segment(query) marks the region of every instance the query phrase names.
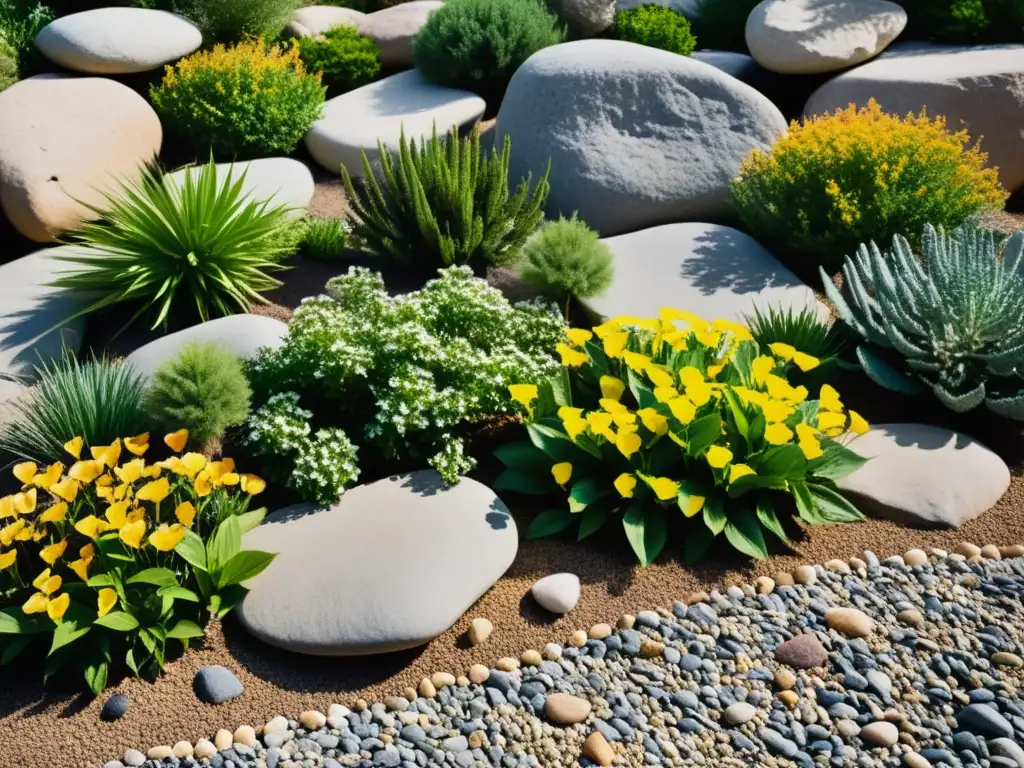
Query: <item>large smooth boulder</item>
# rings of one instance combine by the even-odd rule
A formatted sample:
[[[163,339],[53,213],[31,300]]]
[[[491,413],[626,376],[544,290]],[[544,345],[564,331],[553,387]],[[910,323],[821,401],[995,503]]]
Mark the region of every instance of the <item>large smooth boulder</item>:
[[[746,42],[753,58],[766,69],[785,74],[812,74],[837,71],[859,64],[876,56],[898,37],[907,24],[907,14],[901,6],[887,0],[763,0],[748,16],[745,29]]]
[[[691,59],[708,64],[745,83],[764,95],[789,119],[799,117],[809,96],[828,79],[829,75],[810,75],[806,76],[784,75],[769,70],[761,66],[751,56],[731,51],[709,50],[702,50],[691,53]]]
[[[70,256],[75,254],[76,246],[62,246],[39,251],[0,265],[0,378],[14,377],[33,380],[35,367],[60,358],[65,348],[73,352],[79,350],[84,330],[84,318],[61,324],[64,320],[87,306],[87,302],[70,292],[47,285],[69,269],[70,265],[53,258],[58,255]],[[12,393],[16,391],[14,387],[4,387]]]
[[[103,192],[117,190],[122,179],[136,177],[141,166],[159,154],[162,136],[160,120],[145,99],[126,86],[106,78],[41,75],[21,81],[0,94],[0,207],[18,231],[37,242],[49,242],[94,215],[83,203],[100,207],[105,201]]]
[[[943,428],[919,424],[897,423],[872,425],[871,430],[851,441],[847,446],[854,452],[870,459],[855,472],[837,481],[839,488],[852,495],[855,502],[866,512],[905,524],[927,527],[958,527],[994,506],[1006,491],[1010,482],[1010,470],[999,456],[973,438]]]
[[[655,227],[602,240],[613,251],[615,275],[612,285],[605,294],[587,301],[589,307],[605,317],[624,315],[654,317],[663,306],[686,310],[710,320],[718,318],[740,321],[757,307],[762,310],[769,306],[813,307],[826,319],[829,313],[816,299],[813,292],[757,242],[743,232],[719,224],[679,223]]]
[[[550,192],[546,209],[549,217],[577,212],[582,219],[605,236],[670,222],[724,217],[730,214],[729,181],[736,176],[741,162],[753,148],[766,149],[786,128],[785,118],[765,96],[714,67],[674,53],[622,41],[584,40],[546,48],[531,56],[513,76],[497,117],[495,142],[512,136],[511,180],[516,181],[531,171],[536,180],[551,158]]]
[[[219,185],[223,185],[230,177],[232,184],[244,176],[242,191],[258,202],[267,202],[272,206],[284,206],[290,209],[290,217],[299,218],[305,215],[315,191],[315,183],[309,168],[300,161],[289,158],[274,157],[236,163],[221,163],[216,165]],[[184,184],[187,169],[183,168],[165,176],[165,182],[180,187]],[[191,172],[193,179],[197,179],[201,169],[193,168]]]
[[[185,345],[195,342],[215,343],[230,348],[240,359],[253,359],[261,348],[275,349],[281,346],[287,333],[287,325],[279,320],[261,315],[241,314],[213,319],[168,335],[162,336],[132,352],[126,359],[126,363],[132,365],[146,378],[150,378],[163,363],[175,357]]]
[[[198,49],[202,43],[202,35],[194,25],[182,16],[164,11],[127,7],[107,7],[75,13],[56,19],[41,30],[35,40],[36,47],[51,61],[68,69],[91,74],[114,75],[150,71],[178,60]]]
[[[983,137],[982,148],[988,155],[988,165],[998,167],[1000,180],[1007,189],[1014,191],[1024,185],[1024,133],[1020,128],[1024,121],[1024,45],[1008,45],[968,47],[944,46],[923,43],[897,43],[876,59],[832,79],[812,94],[803,111],[808,116],[832,112],[853,103],[863,107],[874,97],[886,112],[902,115],[925,108],[930,117],[945,116],[949,129],[956,130],[966,126],[973,140]]]
[[[365,15],[357,26],[357,33],[374,41],[379,48],[381,64],[389,68],[413,67],[413,40],[425,23],[430,15],[444,4],[442,0],[415,0]]]
[[[244,548],[278,552],[278,556],[266,570],[245,585],[251,589],[236,612],[241,622],[252,635],[279,648],[315,655],[344,656],[389,652],[420,646],[447,630],[500,578],[516,556],[518,544],[517,526],[505,506],[489,488],[469,478],[448,489],[433,470],[400,475],[349,490],[336,505],[319,509],[309,504],[290,507],[271,514],[262,525],[244,535]],[[451,567],[444,559],[457,556],[458,567]]]
[[[343,164],[353,178],[362,178],[361,151],[373,162],[378,159],[378,140],[391,150],[397,150],[403,128],[407,139],[430,138],[435,126],[439,135],[444,135],[453,126],[465,127],[474,123],[482,116],[486,105],[483,99],[471,92],[438,86],[427,82],[416,69],[399,73],[333,98],[326,103],[322,117],[310,129],[303,140],[315,160],[329,170],[339,174]]]
[[[297,37],[314,37],[322,34],[333,28],[341,26],[357,26],[367,14],[352,9],[332,6],[307,6],[296,10],[285,31],[287,34]]]
[[[578,37],[590,37],[598,34],[609,28],[613,23],[616,10],[615,0],[551,0],[550,7],[567,26],[573,36]]]

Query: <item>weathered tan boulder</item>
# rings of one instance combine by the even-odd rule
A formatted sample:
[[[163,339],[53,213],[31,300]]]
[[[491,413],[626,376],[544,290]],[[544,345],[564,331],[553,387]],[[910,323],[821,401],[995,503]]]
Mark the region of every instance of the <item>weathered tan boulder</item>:
[[[366,15],[358,23],[357,32],[375,42],[380,50],[380,60],[385,67],[413,67],[412,43],[415,37],[433,12],[443,6],[442,0],[414,0]]]

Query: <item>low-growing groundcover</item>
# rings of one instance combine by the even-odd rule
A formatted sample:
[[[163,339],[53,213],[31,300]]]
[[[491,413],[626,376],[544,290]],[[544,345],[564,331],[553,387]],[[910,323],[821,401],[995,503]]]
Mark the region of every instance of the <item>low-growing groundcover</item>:
[[[0,499],[0,660],[8,665],[28,649],[46,650],[45,679],[66,667],[77,666],[92,693],[101,693],[111,675],[126,670],[138,675],[158,674],[169,650],[202,636],[207,615],[224,616],[246,593],[240,583],[260,573],[273,560],[274,554],[241,549],[241,535],[262,522],[265,510],[248,511],[249,497],[264,490],[264,482],[255,475],[238,474],[231,458],[210,461],[198,453],[182,453],[189,435],[183,430],[163,438],[173,454],[165,460],[146,463],[144,456],[150,448],[148,433],[117,440],[106,446],[92,446],[84,459],[82,438],[73,439],[64,447],[73,464],[21,462],[12,469],[22,489]]]
[[[544,379],[558,367],[551,353],[566,327],[556,306],[537,302],[514,305],[465,266],[444,269],[420,291],[390,298],[378,273],[355,267],[327,284],[327,295],[305,299],[295,313],[282,348],[264,351],[247,365],[253,392],[253,412],[242,429],[253,452],[267,451],[266,474],[271,479],[279,478],[308,500],[336,500],[353,479],[355,453],[348,444],[358,445],[360,461],[423,461],[436,469],[451,484],[476,464],[464,451],[464,431],[469,424],[491,414],[510,413],[514,408],[506,387],[518,381]],[[283,454],[265,446],[284,446]],[[331,451],[344,453],[342,464]]]
[[[563,366],[551,379],[522,379],[509,389],[526,416],[529,440],[500,446],[495,453],[507,468],[495,483],[495,489],[543,495],[567,492],[568,504],[538,514],[527,535],[551,535],[578,524],[579,539],[594,534],[610,520],[620,518],[628,541],[642,565],[650,564],[666,547],[669,515],[687,521],[684,553],[690,563],[699,559],[721,533],[735,549],[755,558],[767,558],[766,530],[788,544],[783,520],[794,508],[802,520],[813,525],[863,520],[862,514],[835,489],[834,480],[853,471],[865,462],[838,439],[847,432],[863,433],[869,426],[855,411],[846,411],[835,389],[825,384],[814,401],[805,387],[793,387],[785,377],[787,369],[813,370],[819,360],[781,342],[762,350],[744,326],[728,321],[707,322],[689,312],[665,309],[657,319],[616,318],[590,330],[573,327],[558,347]]]

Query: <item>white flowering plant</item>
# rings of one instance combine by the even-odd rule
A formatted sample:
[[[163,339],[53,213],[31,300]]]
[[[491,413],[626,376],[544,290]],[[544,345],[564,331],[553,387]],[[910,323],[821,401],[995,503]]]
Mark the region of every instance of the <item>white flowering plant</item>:
[[[255,408],[245,427],[254,445],[278,430],[281,439],[295,443],[309,438],[294,431],[294,411],[283,413],[286,392],[289,409],[305,410],[308,430],[317,432],[316,442],[351,440],[366,460],[390,462],[426,462],[451,484],[476,465],[463,445],[466,426],[489,415],[515,412],[508,386],[516,382],[547,379],[559,368],[551,352],[567,330],[557,306],[542,301],[513,304],[465,266],[443,269],[419,291],[390,297],[379,274],[358,266],[327,283],[327,295],[305,299],[291,321],[284,345],[275,350],[265,350],[248,364]],[[268,457],[290,456],[297,461],[291,472],[293,488],[305,498],[326,501],[357,477],[354,452],[340,451],[353,468],[328,476],[326,466],[336,461],[322,445],[314,450],[265,450]]]

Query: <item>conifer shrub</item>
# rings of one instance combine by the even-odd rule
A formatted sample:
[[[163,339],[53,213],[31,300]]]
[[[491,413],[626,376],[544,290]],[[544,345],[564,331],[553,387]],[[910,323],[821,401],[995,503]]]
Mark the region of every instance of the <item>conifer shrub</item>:
[[[671,8],[654,3],[648,3],[616,14],[615,21],[612,31],[615,38],[687,56],[691,54],[696,45],[696,40],[692,34],[690,22],[680,13]]]
[[[521,273],[524,281],[536,288],[539,292],[566,307],[572,298],[585,299],[601,295],[610,285],[614,276],[613,255],[609,247],[600,241],[598,234],[574,216],[568,219],[564,218],[546,223],[523,247]]]
[[[235,43],[253,37],[276,38],[284,28],[299,5],[299,0],[169,0],[156,0],[157,5],[170,6],[167,10],[172,10],[187,17],[201,29],[205,43]]]

